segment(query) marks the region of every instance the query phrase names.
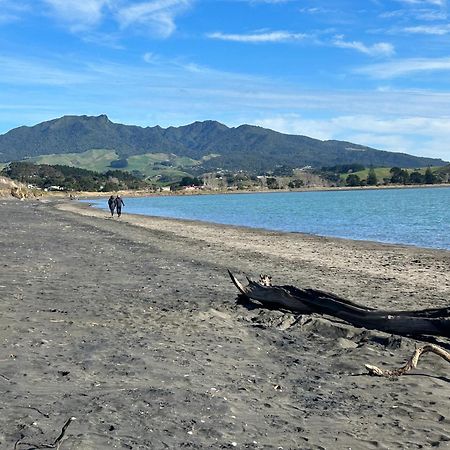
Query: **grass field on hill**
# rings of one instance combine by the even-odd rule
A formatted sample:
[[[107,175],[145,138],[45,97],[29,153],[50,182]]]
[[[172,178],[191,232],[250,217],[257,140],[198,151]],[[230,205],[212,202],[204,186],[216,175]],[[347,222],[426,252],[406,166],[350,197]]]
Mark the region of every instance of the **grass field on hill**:
[[[100,149],[93,149],[82,153],[53,154],[43,155],[29,159],[29,160],[38,164],[58,165],[64,165],[102,172],[109,170],[111,162],[119,158],[117,154],[114,150]]]
[[[158,176],[177,177],[181,177],[189,175],[189,168],[199,165],[202,161],[193,159],[186,157],[179,157],[173,154],[163,153],[149,153],[145,154],[127,157],[128,164],[124,167],[116,167],[119,169],[131,172],[138,171],[143,175],[147,177],[154,178]],[[27,159],[37,164],[60,165],[64,165],[91,170],[102,172],[116,168],[111,166],[111,163],[121,158],[116,151],[104,149],[94,149],[81,153],[51,154]],[[203,158],[204,161],[210,159],[218,155],[208,155]]]
[[[378,167],[374,169],[378,182],[382,182],[384,178],[391,178],[391,172],[390,174],[391,167]],[[353,174],[358,176],[362,180],[366,180],[370,169],[367,168],[364,170],[353,172]],[[422,174],[424,174],[427,168],[423,167],[424,168],[412,169],[406,169],[410,173],[416,170]],[[341,179],[345,180],[349,174],[345,173],[340,175]],[[443,168],[441,167],[430,167],[433,172]]]

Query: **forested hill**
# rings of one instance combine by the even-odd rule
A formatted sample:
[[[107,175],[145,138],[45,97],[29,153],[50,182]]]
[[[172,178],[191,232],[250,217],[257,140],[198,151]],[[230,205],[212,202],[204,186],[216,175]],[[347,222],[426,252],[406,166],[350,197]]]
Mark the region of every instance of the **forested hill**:
[[[87,116],[67,116],[28,127],[24,126],[12,130],[0,136],[0,162],[6,162],[50,154],[81,153],[91,149],[108,149],[115,150],[120,158],[149,153],[170,153],[180,156],[200,160],[205,157],[202,164],[205,170],[219,167],[228,170],[245,170],[256,172],[271,170],[279,164],[294,168],[309,165],[317,167],[351,163],[359,163],[366,166],[397,166],[405,168],[445,165],[445,162],[439,159],[415,157],[411,155],[378,150],[344,141],[323,141],[304,136],[282,134],[269,129],[247,125],[231,128],[214,121],[196,122],[185,126],[164,128],[158,127],[141,127],[112,123],[105,114],[97,117]]]

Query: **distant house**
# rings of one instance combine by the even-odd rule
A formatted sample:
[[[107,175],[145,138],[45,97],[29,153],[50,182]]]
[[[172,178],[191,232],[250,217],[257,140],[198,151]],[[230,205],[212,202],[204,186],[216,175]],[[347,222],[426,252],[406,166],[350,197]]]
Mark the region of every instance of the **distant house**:
[[[197,186],[192,185],[188,186],[184,186],[183,189],[185,191],[195,191],[203,189],[203,186]]]
[[[43,189],[46,191],[63,191],[64,189],[63,187],[55,185],[51,185],[53,186],[48,186],[50,187]]]

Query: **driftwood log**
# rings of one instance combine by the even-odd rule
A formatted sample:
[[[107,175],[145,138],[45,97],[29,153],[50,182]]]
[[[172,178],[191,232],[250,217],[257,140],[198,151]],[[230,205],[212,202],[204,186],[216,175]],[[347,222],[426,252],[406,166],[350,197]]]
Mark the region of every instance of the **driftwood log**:
[[[394,334],[413,337],[426,336],[438,336],[450,338],[450,307],[444,308],[403,311],[378,310],[358,304],[328,292],[312,289],[302,289],[292,286],[272,286],[270,277],[265,275],[260,277],[259,283],[248,278],[248,284],[244,286],[232,273],[228,271],[232,281],[243,295],[264,305],[302,314],[308,314],[315,313],[334,317],[342,320],[354,326]]]

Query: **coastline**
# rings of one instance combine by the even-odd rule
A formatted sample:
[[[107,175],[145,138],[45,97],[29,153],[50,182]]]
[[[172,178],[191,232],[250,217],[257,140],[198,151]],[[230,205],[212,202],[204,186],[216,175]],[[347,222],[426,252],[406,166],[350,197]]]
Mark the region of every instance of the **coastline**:
[[[450,245],[445,228],[441,224],[446,222],[445,213],[431,217],[435,219],[435,224],[422,221],[420,230],[416,230],[406,218],[415,219],[420,212],[432,207],[433,202],[422,202],[414,213],[407,210],[401,214],[400,221],[392,215],[392,211],[396,211],[397,206],[396,202],[386,203],[389,199],[388,195],[374,197],[377,208],[381,205],[377,214],[380,218],[376,227],[362,215],[361,221],[358,213],[356,218],[358,225],[352,228],[353,220],[348,214],[341,216],[341,209],[348,202],[354,203],[354,211],[374,208],[370,194],[354,195],[359,202],[352,201],[352,196],[340,195],[334,199],[332,205],[327,204],[328,195],[324,194],[317,197],[312,194],[304,197],[297,192],[272,192],[263,193],[265,199],[255,196],[251,198],[253,193],[246,193],[248,197],[241,202],[233,203],[234,216],[223,212],[222,208],[228,208],[226,195],[219,199],[217,205],[222,205],[209,214],[209,205],[216,205],[213,197],[208,199],[201,196],[188,195],[185,202],[180,202],[175,210],[173,204],[161,199],[155,202],[129,202],[127,210],[136,214],[145,216],[154,214],[158,217],[176,218],[220,224],[230,224],[257,229],[292,233],[311,234],[321,237],[355,240],[370,242],[450,251]],[[289,210],[289,206],[285,204],[289,198],[289,203],[302,202],[313,217],[315,215],[322,217],[323,223],[316,220],[313,227],[310,220],[300,220],[285,226],[283,219],[268,221],[261,226],[260,221],[264,221],[263,217],[266,213],[275,217],[283,217]],[[106,209],[106,197],[89,197],[81,200],[95,208]],[[274,193],[283,194],[284,205],[283,209],[277,208],[278,201],[269,194]],[[441,191],[436,202],[439,206],[446,200],[446,191]],[[414,203],[418,203],[421,198],[420,193],[410,194],[409,203],[414,197]],[[247,210],[254,207],[258,212],[258,218],[247,214]],[[157,196],[130,196],[125,198],[155,199]],[[291,218],[303,212],[293,209],[289,213]],[[381,217],[386,217],[387,225],[384,229]],[[442,238],[434,241],[430,238],[433,234]],[[392,220],[403,233],[392,227]],[[323,211],[334,220],[328,222]],[[250,206],[239,210],[241,204]],[[333,208],[335,204],[340,204],[341,208]],[[266,209],[262,210],[258,205],[265,205]],[[398,201],[402,202],[400,191]],[[336,227],[333,221],[341,224]],[[321,208],[316,205],[328,205]],[[426,195],[433,195],[430,191]],[[164,212],[168,206],[167,214]],[[289,197],[290,193],[295,197]]]
[[[73,192],[72,194],[76,196],[80,199],[101,198],[106,198],[113,194],[114,195],[118,194],[129,197],[143,197],[166,196],[181,196],[204,195],[232,195],[270,193],[307,192],[347,191],[367,191],[374,190],[407,189],[445,188],[450,188],[450,183],[443,184],[423,185],[389,185],[348,187],[348,186],[337,187],[315,186],[306,188],[292,189],[282,189],[272,190],[268,189],[252,190],[205,190],[185,191],[161,192],[155,192],[144,190],[124,190],[109,192]],[[48,192],[41,197],[52,199],[61,199],[68,198],[70,193]]]
[[[420,263],[410,264],[408,260],[419,257],[442,259],[448,263],[447,267],[438,264],[433,270],[434,278],[440,286],[446,286],[450,295],[450,273],[446,273],[450,265],[450,250],[436,249],[371,241],[329,237],[297,232],[286,232],[213,223],[194,220],[180,219],[124,213],[120,219],[121,222],[153,232],[164,232],[179,239],[193,240],[198,239],[206,245],[226,248],[230,252],[241,253],[248,249],[271,261],[278,259],[290,264],[324,264],[330,264],[336,269],[350,272],[354,270],[365,273],[369,276],[392,277],[395,273],[407,283],[412,276],[419,279],[423,269]],[[85,216],[111,220],[108,212],[92,207],[87,204],[61,203],[55,206],[60,210],[77,213]],[[395,256],[395,264],[386,264],[371,255],[372,251],[376,256],[379,252]],[[322,286],[315,286],[320,289],[333,290]],[[382,261],[387,257],[383,254]],[[363,259],[364,265],[360,266]],[[406,274],[404,278],[402,272]]]
[[[0,385],[4,402],[0,406],[0,447],[11,448],[23,434],[29,442],[52,442],[69,416],[78,417],[67,431],[64,449],[133,448],[206,448],[361,449],[445,446],[449,438],[450,410],[448,362],[427,356],[412,375],[396,380],[370,378],[364,374],[364,363],[398,367],[408,358],[418,341],[356,328],[317,316],[300,318],[285,312],[246,307],[236,302],[237,293],[226,272],[228,268],[242,278],[268,272],[276,283],[327,290],[371,307],[397,309],[447,307],[450,296],[450,252],[446,251],[251,229],[189,221],[124,214],[121,219],[109,219],[107,213],[75,202],[46,200],[21,202],[14,200],[1,203],[6,217],[0,232],[2,263],[1,341]]]

